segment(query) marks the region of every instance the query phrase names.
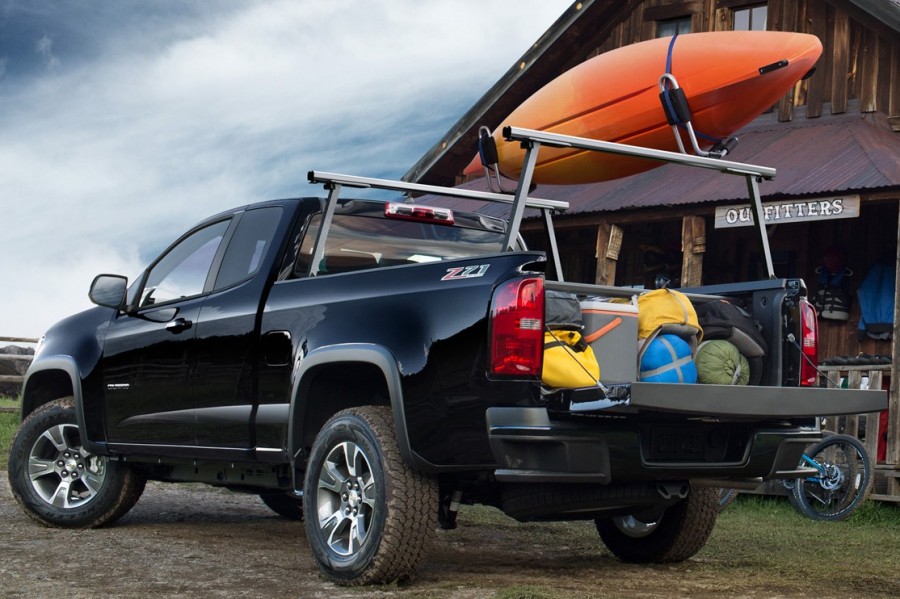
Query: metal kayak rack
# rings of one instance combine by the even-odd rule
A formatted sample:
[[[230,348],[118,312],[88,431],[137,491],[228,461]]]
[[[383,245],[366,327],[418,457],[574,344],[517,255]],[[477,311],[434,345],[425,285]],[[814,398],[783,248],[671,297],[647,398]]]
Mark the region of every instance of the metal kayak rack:
[[[544,225],[548,250],[548,276],[563,282],[563,272],[552,220],[552,213],[566,211],[569,206],[568,202],[536,198],[528,196],[541,147],[570,148],[629,156],[699,168],[715,170],[727,174],[745,177],[754,224],[759,234],[769,278],[776,278],[766,231],[759,186],[760,181],[773,179],[777,173],[774,168],[687,154],[514,127],[505,127],[501,133],[509,141],[519,141],[525,150],[522,167],[515,191],[511,194],[498,193],[315,171],[308,171],[309,183],[324,185],[329,192],[311,263],[317,264],[324,254],[324,241],[343,187],[380,189],[398,191],[410,194],[428,194],[487,202],[512,204],[504,241],[504,251],[514,251],[526,207],[540,211]]]

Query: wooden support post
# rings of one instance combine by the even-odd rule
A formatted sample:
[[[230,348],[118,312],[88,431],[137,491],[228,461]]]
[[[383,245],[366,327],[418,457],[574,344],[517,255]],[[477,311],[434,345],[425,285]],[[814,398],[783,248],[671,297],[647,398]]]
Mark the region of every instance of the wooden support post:
[[[619,226],[604,221],[598,227],[596,249],[596,266],[595,283],[602,285],[615,285],[616,268],[623,237],[623,231]]]
[[[891,349],[892,356],[891,373],[888,408],[889,412],[887,432],[886,463],[893,465],[895,469],[900,469],[900,379],[900,366],[900,319],[897,312],[900,307],[900,286],[895,278],[895,308]],[[894,477],[889,484],[893,486],[887,490],[888,494],[900,494],[900,485]],[[898,209],[898,251],[896,264],[900,264],[900,209]]]
[[[850,414],[846,416],[844,433],[851,436],[858,438],[859,434],[858,435],[859,418],[858,414]],[[848,372],[847,388],[852,389],[859,389],[861,385],[862,371],[858,370],[852,370]]]
[[[879,419],[880,414],[876,412],[866,414],[865,447],[872,460],[874,465],[877,461],[878,441],[881,433]],[[868,388],[872,390],[880,390],[882,386],[882,371],[869,371],[869,383]]]
[[[705,251],[705,219],[701,216],[685,216],[683,220],[682,233],[682,269],[680,286],[685,287],[698,286],[702,284],[702,277],[703,255]]]

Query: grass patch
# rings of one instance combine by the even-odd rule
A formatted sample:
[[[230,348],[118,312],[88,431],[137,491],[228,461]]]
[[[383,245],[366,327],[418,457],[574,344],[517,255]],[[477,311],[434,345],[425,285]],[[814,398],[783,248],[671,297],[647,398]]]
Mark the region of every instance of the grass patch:
[[[19,423],[19,414],[20,398],[16,398],[7,396],[0,396],[0,408],[14,408],[16,411],[0,411],[0,463],[4,468],[8,458],[12,440]]]
[[[14,412],[0,412],[0,463],[4,468],[8,458],[12,440],[19,423],[18,418],[18,413]]]
[[[519,585],[498,590],[494,596],[494,599],[559,599],[559,595],[554,590],[539,586],[524,585]]]
[[[870,501],[848,520],[839,522],[821,522],[811,520],[796,511],[786,498],[740,495],[734,504],[721,513],[710,541],[696,558],[715,570],[727,570],[734,579],[757,580],[761,586],[774,576],[784,585],[783,591],[788,594],[807,586],[809,580],[818,580],[822,587],[837,595],[850,596],[865,588],[871,595],[892,594],[896,589],[900,562],[900,507],[894,504]]]
[[[860,507],[848,520],[849,523],[859,526],[885,526],[889,527],[900,528],[900,504],[869,500]]]
[[[505,556],[493,567],[484,566],[483,575],[497,585],[478,596],[494,599],[581,599],[611,596],[690,596],[739,596],[900,597],[900,505],[869,500],[850,519],[840,522],[817,522],[797,512],[787,499],[743,494],[721,514],[707,545],[693,558],[678,564],[629,565],[615,560],[603,546],[591,522],[550,522],[518,523],[492,507],[464,506],[460,513],[460,528],[453,534],[464,536],[472,550],[489,546]]]

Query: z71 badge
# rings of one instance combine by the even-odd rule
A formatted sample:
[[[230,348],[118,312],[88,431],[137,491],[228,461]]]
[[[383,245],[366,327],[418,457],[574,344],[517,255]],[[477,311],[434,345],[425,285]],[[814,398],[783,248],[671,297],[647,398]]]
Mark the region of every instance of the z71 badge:
[[[441,281],[446,281],[473,278],[481,277],[485,275],[490,265],[487,264],[462,267],[457,267],[449,268],[446,275],[442,277]]]

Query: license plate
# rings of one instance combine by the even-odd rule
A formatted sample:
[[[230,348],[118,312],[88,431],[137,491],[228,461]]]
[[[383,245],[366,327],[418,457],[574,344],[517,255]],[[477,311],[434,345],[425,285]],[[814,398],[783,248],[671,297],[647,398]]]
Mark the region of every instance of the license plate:
[[[666,428],[655,428],[650,430],[650,460],[682,460],[703,461],[705,454],[706,434],[701,430]]]

